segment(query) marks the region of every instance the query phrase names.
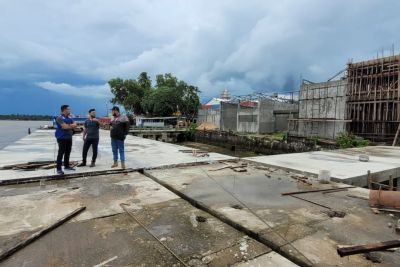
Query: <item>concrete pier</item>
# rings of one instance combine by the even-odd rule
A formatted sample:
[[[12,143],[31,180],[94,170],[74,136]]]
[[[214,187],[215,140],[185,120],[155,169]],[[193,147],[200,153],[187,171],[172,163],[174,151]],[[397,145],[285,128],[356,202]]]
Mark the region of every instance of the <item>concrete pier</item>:
[[[394,178],[400,177],[400,147],[384,146],[369,146],[369,147],[322,151],[286,154],[267,156],[262,156],[246,158],[247,161],[261,163],[268,166],[275,167],[306,174],[318,176],[320,170],[329,170],[331,174],[331,180],[338,182],[355,185],[363,187],[367,186],[367,174],[369,170],[374,177],[379,182],[388,181],[390,176]],[[359,160],[359,155],[369,155],[369,162],[363,162]]]
[[[133,136],[127,136],[125,143],[125,150],[127,167],[135,169],[162,167],[180,164],[188,164],[192,163],[234,159],[233,157],[215,153],[209,153],[209,157],[200,157],[194,156],[190,153],[183,153],[178,150],[190,150],[190,148],[168,143],[160,142],[154,140],[141,138]],[[39,130],[0,150],[0,166],[37,161],[55,161],[58,147],[54,135],[54,131],[48,130]],[[76,168],[76,171],[67,173],[81,173],[104,170],[109,170],[113,160],[111,148],[111,143],[108,131],[101,130],[98,157],[95,168],[86,167]],[[46,170],[38,169],[33,171],[0,170],[0,181],[6,179],[17,179],[29,177],[37,177],[51,175],[55,175],[55,169]],[[73,136],[73,145],[70,161],[82,161],[82,149],[83,145],[82,134]],[[87,161],[90,163],[91,159],[91,150],[89,150]]]

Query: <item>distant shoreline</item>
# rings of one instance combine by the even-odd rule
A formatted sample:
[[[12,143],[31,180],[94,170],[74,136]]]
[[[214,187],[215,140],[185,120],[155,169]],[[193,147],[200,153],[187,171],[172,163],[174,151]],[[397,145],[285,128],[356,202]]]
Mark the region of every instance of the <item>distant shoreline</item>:
[[[0,121],[30,121],[34,122],[37,121],[41,122],[39,121],[45,122],[49,121],[50,122],[53,120],[51,119],[0,119]]]
[[[11,114],[9,115],[0,115],[0,120],[4,120],[21,121],[50,121],[52,120],[52,116],[46,115],[34,115],[16,114]]]

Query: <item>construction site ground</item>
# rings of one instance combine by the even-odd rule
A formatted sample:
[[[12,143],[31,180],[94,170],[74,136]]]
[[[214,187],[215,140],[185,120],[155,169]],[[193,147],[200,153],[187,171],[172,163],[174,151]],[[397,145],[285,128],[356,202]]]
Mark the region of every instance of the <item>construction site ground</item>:
[[[46,180],[46,176],[52,175],[53,170],[0,170],[1,180],[16,182],[0,186],[0,254],[81,206],[85,206],[86,210],[0,262],[0,266],[184,266],[338,266],[397,266],[400,261],[400,251],[396,250],[354,255],[341,258],[336,251],[338,245],[355,245],[381,241],[400,239],[393,226],[399,218],[398,214],[383,212],[376,214],[371,211],[368,200],[368,189],[356,187],[334,192],[317,192],[285,196],[280,193],[308,190],[349,187],[345,184],[332,182],[323,184],[314,179],[313,175],[305,175],[282,167],[263,164],[253,159],[242,160],[214,153],[200,158],[197,154],[182,152],[190,148],[128,136],[127,164],[130,169],[125,172],[107,174],[111,160],[111,149],[106,131],[101,133],[101,157],[96,168],[78,168],[76,172],[82,176],[66,179],[70,173],[58,179]],[[52,160],[54,138],[50,132],[39,131],[0,151],[0,166],[42,160]],[[75,142],[73,160],[80,160],[79,142]],[[25,183],[25,177],[38,177],[38,182]],[[103,170],[105,174],[89,176],[90,172]]]

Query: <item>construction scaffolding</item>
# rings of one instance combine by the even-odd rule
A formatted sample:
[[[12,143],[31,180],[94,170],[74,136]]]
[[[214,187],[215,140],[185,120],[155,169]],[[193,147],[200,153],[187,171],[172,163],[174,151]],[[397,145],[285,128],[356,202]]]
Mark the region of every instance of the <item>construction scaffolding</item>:
[[[300,88],[299,99],[299,114],[298,118],[289,119],[289,135],[293,137],[312,138],[317,138],[336,139],[340,133],[345,132],[346,128],[346,122],[348,122],[345,118],[346,96],[348,83],[346,79],[339,79],[341,80],[316,83],[303,81]]]
[[[400,88],[399,84],[400,74],[400,55],[396,55],[357,63],[349,63],[347,71],[348,85],[346,108],[347,119],[352,120],[347,125],[347,131],[359,136],[375,141],[383,141],[387,142],[393,140],[400,121]]]

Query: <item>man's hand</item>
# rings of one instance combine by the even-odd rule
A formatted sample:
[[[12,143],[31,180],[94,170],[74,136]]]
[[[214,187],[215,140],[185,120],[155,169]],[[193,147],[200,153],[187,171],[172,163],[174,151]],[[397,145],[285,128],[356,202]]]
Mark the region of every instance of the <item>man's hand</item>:
[[[71,125],[70,123],[70,127],[73,129],[77,128],[77,124],[76,123],[72,123]]]

